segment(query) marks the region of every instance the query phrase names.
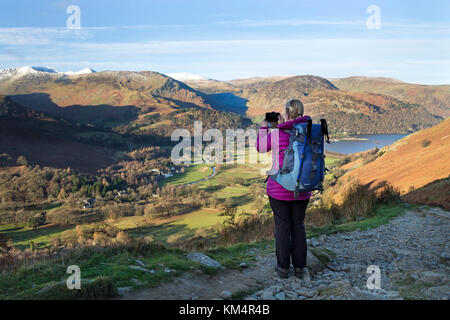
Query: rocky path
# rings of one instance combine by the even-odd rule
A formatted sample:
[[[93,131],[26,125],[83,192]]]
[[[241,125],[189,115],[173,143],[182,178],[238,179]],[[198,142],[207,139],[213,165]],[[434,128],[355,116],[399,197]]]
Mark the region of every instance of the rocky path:
[[[290,300],[319,299],[446,299],[450,296],[450,268],[449,264],[450,252],[450,213],[437,208],[424,208],[416,211],[407,210],[405,214],[392,220],[389,224],[365,231],[356,231],[309,239],[308,267],[305,272],[303,281],[292,276],[287,279],[279,279],[272,270],[276,260],[274,254],[262,255],[256,251],[248,251],[257,258],[254,264],[243,270],[224,270],[215,275],[195,274],[186,274],[159,287],[129,294],[124,299],[210,299],[229,298],[233,292],[255,292],[243,298],[251,300],[269,299]],[[374,265],[380,268],[380,289],[367,289],[367,279],[372,275],[366,272],[369,265]]]

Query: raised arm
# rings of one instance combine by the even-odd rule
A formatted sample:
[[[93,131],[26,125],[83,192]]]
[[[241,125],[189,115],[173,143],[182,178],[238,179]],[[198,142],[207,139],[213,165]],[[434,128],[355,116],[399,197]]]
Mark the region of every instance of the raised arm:
[[[260,123],[260,128],[258,131],[256,144],[256,148],[258,152],[263,153],[269,152],[271,149],[271,133],[268,132],[268,125],[266,121],[265,120]]]

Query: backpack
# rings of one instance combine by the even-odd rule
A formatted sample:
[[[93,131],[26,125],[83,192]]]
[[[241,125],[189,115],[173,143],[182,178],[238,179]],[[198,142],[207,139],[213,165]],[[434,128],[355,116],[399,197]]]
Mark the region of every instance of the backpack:
[[[300,192],[308,192],[317,190],[322,194],[323,188],[324,172],[329,170],[325,168],[324,141],[324,137],[326,137],[326,142],[330,144],[328,133],[328,127],[325,119],[320,119],[321,124],[313,124],[311,119],[304,123],[299,123],[294,125],[292,130],[284,130],[290,134],[289,145],[286,149],[280,150],[280,152],[285,152],[283,163],[281,167],[278,171],[272,171],[269,177],[281,185],[286,189],[294,192],[294,196],[297,198]]]

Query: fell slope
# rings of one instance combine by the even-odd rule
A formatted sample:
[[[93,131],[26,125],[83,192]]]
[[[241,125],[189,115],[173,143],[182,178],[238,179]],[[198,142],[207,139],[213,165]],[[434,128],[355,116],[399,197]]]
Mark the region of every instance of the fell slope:
[[[373,161],[357,168],[344,175],[341,180],[345,182],[350,178],[358,179],[361,183],[369,185],[374,188],[378,188],[387,182],[393,186],[399,188],[403,195],[414,189],[420,188],[436,180],[446,178],[450,175],[450,119],[447,119],[436,126],[416,132],[398,141],[390,146],[383,148],[384,154]]]
[[[168,113],[179,107],[199,107],[211,109],[210,105],[205,101],[205,95],[174,79],[155,72],[140,72],[106,71],[96,73],[73,75],[69,75],[40,72],[24,74],[15,74],[3,75],[0,79],[0,93],[11,96],[13,100],[27,107],[52,114],[58,114],[58,108],[94,107],[98,106],[109,109],[116,107],[129,107],[137,109],[136,111],[143,112],[153,111],[161,113]],[[64,115],[70,118],[71,115]]]
[[[425,85],[405,83],[398,80],[386,78],[354,77],[337,79],[329,79],[333,84],[341,90],[357,92],[366,92],[377,93],[391,96],[406,102],[421,104],[432,114],[446,118],[450,116],[450,85]]]
[[[405,133],[420,130],[435,125],[441,121],[441,119],[430,114],[422,105],[406,103],[391,97],[378,94],[345,92],[338,90],[317,90],[302,98],[305,108],[305,113],[309,115],[316,121],[322,118],[326,118],[329,124],[330,132],[340,132],[350,134],[372,134],[395,133]]]
[[[326,79],[314,76],[307,75],[305,76],[301,76],[291,77],[271,83],[265,84],[259,89],[254,89],[258,91],[248,98],[248,114],[253,116],[260,115],[273,110],[280,110],[288,99],[293,98],[298,98],[302,100],[312,92],[316,90],[324,89],[331,90],[338,90],[333,84]]]
[[[118,159],[114,156],[114,152],[104,148],[85,144],[68,139],[58,132],[66,132],[73,129],[71,125],[64,121],[58,120],[22,106],[13,101],[8,97],[0,96],[0,154],[7,154],[15,161],[19,156],[23,155],[32,164],[62,168],[70,167],[84,173],[95,173],[100,169],[115,163]],[[49,127],[53,133],[49,132]]]

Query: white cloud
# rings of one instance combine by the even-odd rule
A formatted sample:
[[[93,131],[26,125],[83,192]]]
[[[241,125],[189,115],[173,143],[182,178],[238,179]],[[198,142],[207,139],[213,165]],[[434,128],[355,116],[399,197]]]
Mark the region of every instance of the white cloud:
[[[15,46],[20,45],[24,45],[28,46],[35,45],[46,45],[54,43],[55,41],[67,39],[76,39],[85,40],[90,38],[94,35],[86,29],[73,30],[63,27],[48,27],[44,28],[26,27],[22,27],[20,28],[0,28],[0,45],[11,45]]]
[[[106,42],[55,41],[59,36],[64,40],[71,40],[60,30],[50,34],[49,39],[54,41],[51,45],[42,46],[28,45],[20,43],[8,48],[14,52],[20,52],[23,59],[18,59],[14,54],[2,53],[2,63],[9,67],[16,65],[50,65],[62,70],[90,67],[96,70],[151,70],[165,73],[185,71],[209,76],[213,78],[225,80],[239,77],[288,74],[312,74],[328,77],[342,77],[352,75],[371,75],[395,77],[405,81],[420,83],[450,83],[450,64],[447,53],[450,52],[450,42],[437,39],[419,39],[415,38],[403,39],[393,39],[369,37],[337,38],[267,39],[213,40]]]
[[[222,21],[217,23],[221,25],[252,28],[265,27],[282,27],[313,26],[338,26],[353,27],[352,31],[366,31],[366,19],[359,19],[361,18],[343,20],[334,18],[326,18],[322,19],[278,19],[256,20],[252,20]],[[379,33],[384,33],[385,31],[408,32],[415,35],[422,34],[447,35],[450,33],[450,24],[448,23],[435,22],[435,23],[430,22],[406,21],[387,21],[383,19],[381,21],[381,29],[376,31]]]
[[[81,51],[95,52],[104,54],[106,49],[110,54],[171,54],[179,56],[190,54],[232,53],[248,55],[275,54],[282,56],[310,56],[329,57],[330,60],[341,53],[350,54],[347,58],[352,60],[355,55],[364,58],[373,57],[389,59],[391,54],[404,54],[403,58],[422,56],[432,57],[441,55],[445,55],[445,51],[438,50],[450,49],[450,43],[441,41],[437,39],[385,39],[363,38],[316,38],[312,39],[258,39],[236,40],[199,40],[177,41],[162,41],[98,43],[90,42],[66,44],[72,48]],[[230,60],[239,57],[229,56]],[[387,54],[381,57],[377,54]]]
[[[365,25],[365,20],[335,20],[331,19],[327,20],[319,20],[297,19],[281,19],[259,20],[247,20],[231,21],[224,21],[218,22],[218,24],[234,26],[249,27],[256,27],[279,26],[290,26],[313,25]]]
[[[320,19],[276,19],[256,20],[246,19],[242,20],[222,21],[217,22],[217,24],[226,25],[230,25],[248,27],[282,26],[316,25],[366,25],[366,18],[364,15],[363,19],[359,18],[351,19],[339,19],[331,17]],[[395,28],[411,28],[436,29],[449,28],[449,23],[435,22],[423,22],[411,20],[405,20],[391,21],[382,19],[382,25]]]

